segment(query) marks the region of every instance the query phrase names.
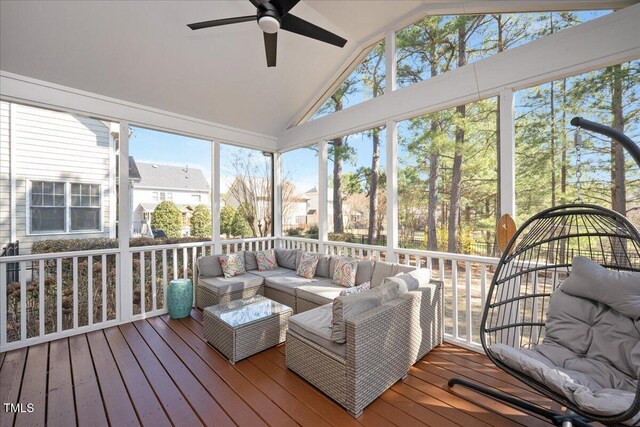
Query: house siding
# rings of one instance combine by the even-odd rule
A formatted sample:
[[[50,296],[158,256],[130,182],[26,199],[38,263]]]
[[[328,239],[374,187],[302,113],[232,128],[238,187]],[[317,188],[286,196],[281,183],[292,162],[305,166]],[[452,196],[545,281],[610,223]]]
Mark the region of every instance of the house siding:
[[[9,103],[5,102],[0,102],[0,252],[6,244],[10,242],[11,236],[10,189],[10,149],[9,145],[10,135]]]
[[[33,243],[40,240],[57,239],[107,237],[113,227],[111,203],[116,203],[109,197],[112,184],[109,179],[112,146],[108,124],[94,119],[17,104],[12,104],[11,109],[2,107],[1,114],[3,138],[6,131],[5,121],[15,127],[9,134],[14,137],[11,146],[14,151],[16,190],[16,212],[12,217],[9,204],[2,202],[3,230],[7,211],[16,223],[16,237],[21,243],[21,253],[28,253]],[[27,203],[29,195],[28,182],[35,180],[96,184],[101,185],[102,199],[102,232],[39,234],[29,234]],[[3,172],[10,156],[2,152],[2,168]],[[8,243],[8,236],[2,235],[2,245]],[[9,182],[3,174],[0,178],[3,184]],[[0,188],[5,198],[6,184]]]

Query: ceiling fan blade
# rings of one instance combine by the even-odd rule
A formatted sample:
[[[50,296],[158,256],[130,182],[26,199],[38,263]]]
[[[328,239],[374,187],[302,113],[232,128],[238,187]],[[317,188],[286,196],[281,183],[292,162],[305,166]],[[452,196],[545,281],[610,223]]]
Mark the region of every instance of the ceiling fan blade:
[[[292,8],[298,4],[300,0],[271,0],[270,3],[276,7],[281,14],[282,15],[284,15],[288,13]]]
[[[246,22],[252,21],[256,21],[257,18],[254,14],[249,16],[244,16],[229,18],[207,21],[189,24],[187,25],[190,29],[195,30],[225,25]]]
[[[268,33],[264,33],[264,40],[265,50],[267,62],[268,67],[276,67],[277,49],[277,33]]]
[[[347,40],[333,33],[295,16],[291,14],[282,16],[281,29],[314,39],[343,48],[347,41]]]
[[[263,1],[259,0],[248,0],[257,8],[261,8]]]

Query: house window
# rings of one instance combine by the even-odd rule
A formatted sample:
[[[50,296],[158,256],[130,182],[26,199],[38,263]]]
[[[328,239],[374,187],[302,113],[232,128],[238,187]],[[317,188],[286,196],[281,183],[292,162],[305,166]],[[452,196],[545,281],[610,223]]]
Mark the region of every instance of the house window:
[[[65,184],[60,182],[55,182],[33,181],[31,188],[31,199],[30,203],[31,219],[31,232],[42,232],[65,231]]]
[[[152,192],[152,201],[156,202],[159,201],[159,196],[158,192]]]
[[[192,195],[192,202],[195,203],[200,203],[201,201],[201,195]]]
[[[71,184],[70,227],[71,231],[97,230],[100,229],[100,186],[95,184]]]
[[[173,194],[170,192],[160,192],[159,195],[161,201],[172,201],[173,199]]]
[[[71,196],[67,197],[67,183],[59,182],[31,181],[30,208],[30,233],[71,232],[101,229],[101,208],[100,185],[94,184],[82,184],[72,183],[69,187]]]
[[[173,199],[173,193],[169,192],[167,192],[166,195],[166,200],[168,201],[172,201]]]

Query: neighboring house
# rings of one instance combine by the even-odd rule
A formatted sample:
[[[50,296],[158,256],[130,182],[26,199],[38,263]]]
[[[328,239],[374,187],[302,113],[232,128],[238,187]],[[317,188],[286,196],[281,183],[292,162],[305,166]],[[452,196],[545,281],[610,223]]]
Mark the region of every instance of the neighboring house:
[[[262,218],[270,213],[271,189],[270,183],[268,179],[259,177],[237,177],[233,181],[224,197],[224,203],[237,209],[242,203],[249,203],[256,206],[256,215],[258,219]],[[309,221],[308,214],[310,197],[305,193],[298,193],[294,183],[284,180],[282,192],[283,203],[282,210],[282,225],[284,230],[296,226],[305,226],[313,223]]]
[[[133,221],[133,235],[148,235],[150,222],[156,206],[163,201],[172,201],[182,213],[182,232],[186,237],[190,233],[190,220],[193,209],[198,205],[202,204],[210,207],[210,187],[201,169],[186,166],[182,167],[169,165],[135,162],[141,179],[133,184],[132,193]]]
[[[115,179],[117,158],[115,151],[117,128],[110,123],[95,119],[7,102],[0,102],[0,127],[3,131],[0,135],[0,250],[10,242],[20,241],[20,254],[29,253],[33,243],[40,240],[55,239],[116,237],[116,192]]]
[[[355,194],[345,198],[342,203],[343,220],[345,229],[358,228],[363,227],[363,221],[366,220],[365,214],[368,210],[367,204],[363,205],[363,197],[368,204],[368,198],[362,195]],[[304,194],[308,199],[307,219],[309,224],[318,224],[319,195],[317,187],[312,188]],[[328,188],[327,197],[327,225],[329,230],[333,230],[333,192],[332,188]]]

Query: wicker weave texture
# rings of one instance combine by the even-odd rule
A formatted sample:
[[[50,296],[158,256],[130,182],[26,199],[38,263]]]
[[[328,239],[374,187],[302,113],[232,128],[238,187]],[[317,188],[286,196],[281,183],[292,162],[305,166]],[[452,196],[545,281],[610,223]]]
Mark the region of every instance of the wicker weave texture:
[[[287,367],[305,379],[341,405],[346,407],[346,373],[345,360],[339,356],[328,351],[322,347],[291,331],[288,331],[285,349],[286,353],[286,361]]]
[[[225,303],[236,300],[251,297],[257,295],[264,295],[264,285],[245,289],[220,295],[201,285],[196,285],[196,306],[201,309],[214,305]]]
[[[313,302],[311,302],[299,297],[296,297],[296,313],[301,313],[318,307],[321,306]]]
[[[267,286],[264,290],[264,296],[272,300],[291,307],[294,313],[298,313],[296,306],[296,297],[294,296],[278,290]]]
[[[429,285],[418,290],[421,297],[420,306],[420,316],[421,338],[419,350],[414,363],[423,358],[430,350],[443,343],[444,321],[444,283],[440,281],[431,281]]]
[[[204,338],[233,363],[281,343],[285,341],[288,324],[288,319],[292,313],[291,309],[278,314],[267,317],[245,325],[234,328],[216,317],[204,312]]]

